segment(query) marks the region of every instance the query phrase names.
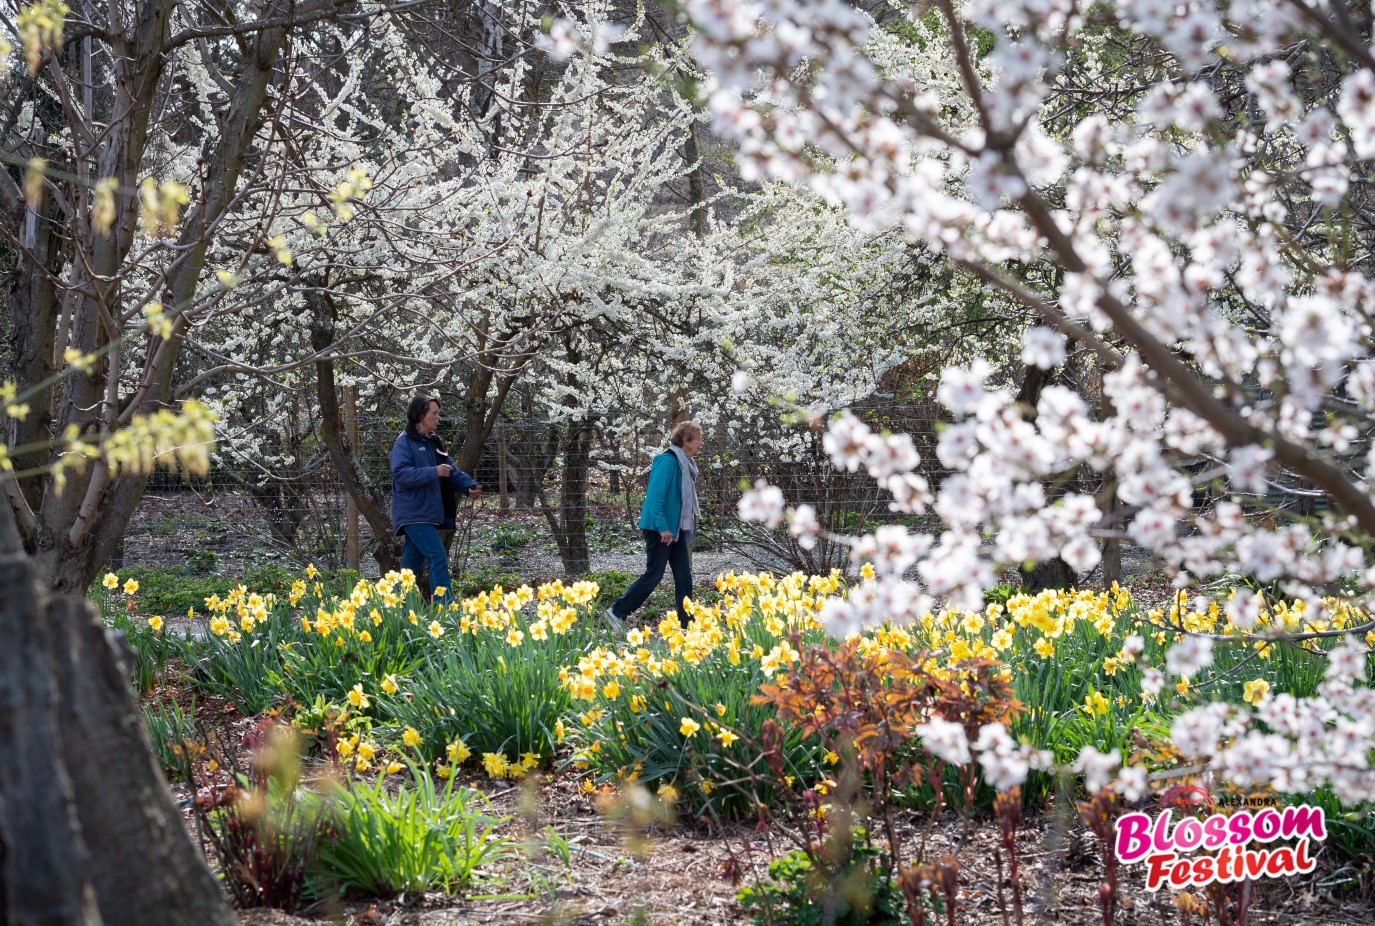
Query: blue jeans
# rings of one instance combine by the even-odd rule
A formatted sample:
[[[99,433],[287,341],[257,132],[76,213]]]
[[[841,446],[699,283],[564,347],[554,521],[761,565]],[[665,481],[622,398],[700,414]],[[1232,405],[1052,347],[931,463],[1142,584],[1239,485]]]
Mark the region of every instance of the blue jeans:
[[[618,618],[623,620],[640,608],[661,581],[666,567],[671,567],[674,579],[674,594],[680,623],[684,628],[689,624],[689,618],[682,605],[684,598],[691,597],[692,585],[690,554],[693,532],[680,530],[679,539],[670,544],[663,543],[657,531],[642,529],[646,545],[647,563],[645,571],[610,608]]]
[[[428,524],[410,524],[402,528],[405,538],[401,562],[402,568],[408,568],[418,575],[422,566],[427,566],[431,595],[439,587],[445,588],[445,595],[434,597],[434,603],[447,605],[451,599],[452,588],[446,552],[438,534],[437,526]]]

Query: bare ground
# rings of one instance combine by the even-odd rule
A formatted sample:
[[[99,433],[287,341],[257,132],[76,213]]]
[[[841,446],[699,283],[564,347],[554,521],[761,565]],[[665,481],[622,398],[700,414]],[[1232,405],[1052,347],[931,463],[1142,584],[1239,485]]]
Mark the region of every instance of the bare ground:
[[[292,918],[278,911],[243,910],[240,923],[256,926],[313,926],[325,922],[364,926],[438,926],[452,924],[676,924],[746,924],[750,922],[724,875],[732,858],[741,862],[748,885],[752,870],[762,874],[772,850],[783,853],[790,847],[774,833],[763,833],[741,823],[712,827],[699,820],[628,836],[598,813],[592,797],[579,793],[579,778],[568,774],[554,776],[530,788],[502,787],[478,778],[467,783],[487,791],[497,811],[514,817],[507,834],[517,838],[551,824],[573,844],[569,867],[548,855],[510,865],[468,900],[431,894],[405,902],[345,903]],[[1097,899],[1104,872],[1095,838],[1076,822],[1070,825],[1052,808],[1027,820],[1018,838],[1025,889],[1025,926],[1094,926],[1103,922]],[[1015,922],[1008,885],[1003,885],[1008,920],[999,901],[997,852],[1000,836],[993,821],[977,822],[961,841],[962,822],[948,814],[933,831],[928,859],[954,852],[960,863],[960,894],[955,922],[963,926],[1007,926]],[[1247,923],[1292,926],[1368,926],[1375,921],[1375,904],[1370,896],[1340,896],[1322,885],[1339,865],[1320,849],[1318,870],[1312,876],[1259,883]],[[1208,920],[1182,915],[1171,892],[1145,893],[1143,868],[1134,865],[1121,871],[1121,907],[1114,921],[1121,926],[1151,926]]]

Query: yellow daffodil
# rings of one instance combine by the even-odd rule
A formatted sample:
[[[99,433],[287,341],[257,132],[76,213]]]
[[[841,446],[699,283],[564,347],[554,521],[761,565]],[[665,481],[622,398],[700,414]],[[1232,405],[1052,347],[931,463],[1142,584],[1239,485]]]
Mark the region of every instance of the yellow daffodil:
[[[402,739],[405,745],[412,748],[416,748],[420,746],[423,741],[421,736],[415,728],[408,726],[403,733]]]
[[[1108,713],[1110,708],[1110,703],[1102,693],[1095,690],[1090,692],[1081,708],[1088,716],[1092,717],[1096,715],[1104,715]]]
[[[1243,700],[1252,705],[1257,705],[1267,696],[1270,686],[1266,680],[1258,678],[1251,681],[1246,682],[1243,687],[1244,692],[1243,696]]]

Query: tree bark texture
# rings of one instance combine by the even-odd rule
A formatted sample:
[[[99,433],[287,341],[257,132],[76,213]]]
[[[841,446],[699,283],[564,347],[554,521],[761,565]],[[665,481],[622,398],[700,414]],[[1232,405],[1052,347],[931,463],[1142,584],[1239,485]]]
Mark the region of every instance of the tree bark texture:
[[[561,446],[563,464],[560,475],[560,497],[557,509],[549,505],[541,487],[539,495],[540,506],[555,538],[564,572],[569,577],[585,574],[590,571],[590,555],[586,536],[587,498],[587,481],[592,443],[595,430],[590,421],[577,420],[566,423]]]
[[[21,551],[0,554],[0,638],[6,642],[0,648],[0,755],[0,856],[4,856],[0,873],[0,924],[7,926],[95,926],[102,923],[89,877],[89,860],[78,822],[71,780],[66,773],[57,708],[58,692],[53,683],[50,655],[54,634],[42,603],[34,569]]]
[[[0,508],[0,695],[0,837],[0,926],[186,926],[234,926],[236,919],[191,842],[154,758],[128,681],[98,615],[85,599],[45,596],[32,560],[22,550],[18,529],[8,508]]]
[[[257,131],[266,117],[267,88],[280,63],[289,27],[259,29],[247,39],[242,63],[225,116],[223,132],[207,158],[204,192],[183,219],[177,245],[181,256],[169,272],[164,302],[177,311],[193,304],[214,230],[235,195]],[[47,481],[40,506],[30,512],[35,525],[24,541],[45,583],[55,592],[83,595],[122,535],[147,486],[145,475],[127,475],[111,479],[98,464],[72,476],[60,496]],[[145,0],[131,33],[113,35],[115,113],[119,116],[105,135],[97,160],[99,177],[114,177],[123,189],[135,189],[146,151],[149,119],[157,100],[172,0]],[[139,219],[137,197],[118,198],[119,210],[109,235],[92,235],[78,228],[86,258],[73,264],[72,346],[90,354],[110,342],[111,320],[122,313],[119,283]],[[117,353],[97,365],[91,376],[68,377],[61,386],[53,427],[58,431],[71,423],[87,433],[114,429],[111,424],[135,412],[150,412],[171,403],[180,339],[152,340],[135,391],[112,407],[106,386],[110,368],[118,369]],[[265,20],[288,16],[291,6],[286,0],[275,0],[262,12]]]
[[[233,926],[236,922],[216,882],[202,862],[185,829],[144,730],[124,665],[117,657],[100,617],[86,600],[60,596],[48,605],[55,626],[63,628],[67,644],[55,652],[54,669],[60,692],[59,714],[67,772],[71,776],[81,830],[89,835],[90,873],[105,926],[182,926],[192,923],[208,926]]]
[[[383,574],[400,568],[401,544],[397,541],[388,512],[380,495],[367,484],[355,464],[351,447],[347,446],[342,428],[333,360],[323,354],[315,363],[317,398],[320,408],[321,435],[332,464],[346,491],[371,528],[375,540],[372,554]],[[315,303],[310,328],[312,349],[322,353],[334,342],[335,334],[328,298],[321,294],[312,294],[307,297]]]

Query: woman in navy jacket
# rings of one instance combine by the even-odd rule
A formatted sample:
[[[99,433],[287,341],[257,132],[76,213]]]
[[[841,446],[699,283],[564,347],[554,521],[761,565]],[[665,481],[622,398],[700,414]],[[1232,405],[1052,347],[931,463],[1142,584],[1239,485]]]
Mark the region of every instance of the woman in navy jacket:
[[[438,597],[440,604],[448,604],[451,586],[446,549],[439,535],[440,530],[454,530],[458,492],[474,499],[481,494],[481,487],[475,480],[455,467],[435,432],[440,418],[440,403],[435,397],[422,394],[412,398],[407,410],[407,427],[395,442],[389,456],[392,478],[392,524],[395,531],[405,537],[401,565],[418,575],[422,565],[428,566],[431,597],[436,589],[443,588],[445,593]]]

